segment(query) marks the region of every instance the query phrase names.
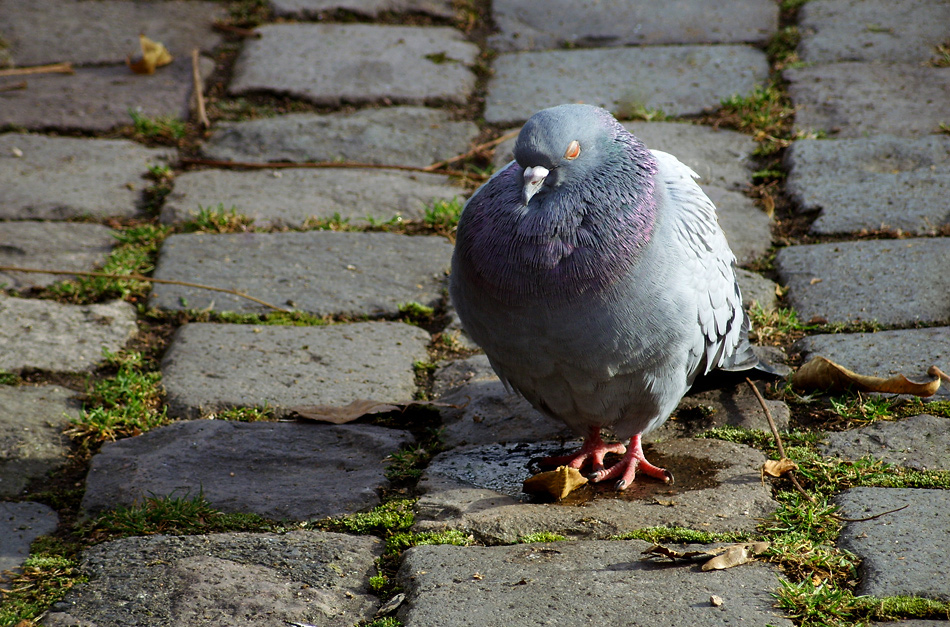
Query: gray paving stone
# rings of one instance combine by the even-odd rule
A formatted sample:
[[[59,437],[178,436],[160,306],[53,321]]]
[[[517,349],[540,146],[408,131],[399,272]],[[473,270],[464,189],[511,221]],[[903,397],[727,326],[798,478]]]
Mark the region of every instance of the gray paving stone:
[[[804,322],[820,316],[830,322],[876,321],[886,325],[909,325],[920,323],[948,321],[950,315],[950,238],[912,238],[895,240],[874,240],[792,246],[780,250],[775,261],[781,282],[790,288],[788,299]],[[921,268],[928,268],[925,281],[920,275]]]
[[[184,173],[176,177],[173,191],[166,199],[160,216],[163,223],[174,223],[192,219],[202,208],[216,208],[219,204],[254,218],[256,226],[300,226],[311,217],[331,218],[337,215],[353,224],[367,224],[367,217],[383,222],[399,215],[408,220],[421,220],[426,206],[436,200],[449,201],[461,197],[466,190],[451,183],[451,179],[443,175],[370,169],[338,169],[332,170],[282,169],[271,171],[244,171],[206,170]]]
[[[765,53],[748,46],[725,45],[721,46],[653,46],[641,48],[623,48],[511,53],[499,55],[494,64],[494,76],[489,80],[484,119],[490,123],[512,123],[525,120],[536,111],[549,106],[569,102],[582,102],[603,107],[622,117],[640,107],[659,109],[672,116],[693,115],[718,108],[722,99],[735,94],[747,94],[769,74]]]
[[[813,355],[822,355],[856,372],[885,378],[898,374],[903,374],[912,380],[921,381],[929,380],[928,367],[935,365],[945,372],[950,372],[950,327],[931,327],[931,328],[884,331],[873,333],[859,333],[815,335],[804,338],[794,345],[793,350],[801,352],[806,360]],[[943,384],[934,398],[946,400],[950,396],[950,386]]]
[[[413,362],[425,359],[429,335],[420,328],[401,323],[376,322],[332,325],[323,327],[291,327],[197,323],[183,326],[176,333],[162,363],[163,383],[166,390],[169,414],[194,418],[226,407],[268,405],[274,408],[302,405],[344,405],[356,399],[374,399],[387,402],[411,401],[415,392]]]
[[[86,139],[63,137],[52,137],[30,134],[0,133],[0,219],[63,219],[86,216],[97,217],[115,216],[130,217],[138,214],[143,190],[150,184],[144,177],[150,166],[166,164],[177,158],[175,151],[166,149],[151,149],[126,140]]]
[[[474,122],[456,121],[446,112],[422,107],[403,106],[363,110],[354,113],[314,114],[293,114],[251,121],[220,124],[202,150],[208,158],[241,161],[327,161],[341,160],[386,165],[424,166],[455,156],[468,150],[479,131]]]
[[[72,419],[79,417],[81,405],[75,392],[56,386],[0,386],[0,497],[18,497],[31,480],[43,478],[47,473],[64,463],[70,450],[68,438],[62,434]]]
[[[927,489],[858,487],[847,490],[835,499],[844,518],[858,518],[872,516],[908,505],[906,509],[867,521],[846,523],[839,538],[839,546],[853,552],[861,558],[860,573],[861,581],[856,590],[857,594],[880,597],[899,596],[918,596],[950,601],[950,563],[945,558],[945,550],[950,538],[950,503],[945,490]]]
[[[558,442],[494,444],[453,449],[435,457],[425,472],[420,484],[423,494],[418,502],[415,531],[458,529],[488,543],[511,543],[528,534],[547,530],[573,538],[608,538],[623,532],[650,526],[682,526],[711,531],[751,530],[775,508],[768,486],[761,483],[759,469],[765,457],[754,449],[719,440],[677,439],[647,446],[647,456],[656,463],[663,464],[676,475],[676,484],[671,486],[641,476],[624,493],[616,493],[611,486],[583,487],[559,505],[522,502],[521,484],[530,474],[526,466],[531,459],[565,451]]]
[[[91,132],[104,132],[133,123],[128,109],[135,109],[150,118],[166,117],[188,119],[193,82],[190,55],[184,54],[152,75],[136,75],[125,65],[77,68],[73,75],[51,74],[31,76],[26,89],[3,92],[0,110],[0,129],[7,125],[34,130],[75,130]],[[207,79],[214,66],[213,61],[202,57],[201,74]]]
[[[468,68],[475,63],[479,53],[478,47],[467,41],[461,32],[447,27],[419,27],[361,24],[273,24],[259,27],[260,39],[247,39],[236,63],[229,91],[233,95],[266,92],[289,95],[323,105],[338,106],[342,103],[391,102],[415,104],[430,102],[448,102],[463,104],[469,100],[475,87],[475,74]]]
[[[0,13],[4,18],[0,25],[0,35],[12,51],[13,59],[18,66],[38,65],[68,61],[75,65],[124,63],[128,55],[140,55],[139,32],[164,45],[174,57],[186,57],[194,47],[210,53],[223,39],[212,27],[213,21],[226,18],[226,9],[217,3],[196,1],[167,3],[163,4],[109,0],[90,2],[64,0],[0,0]]]
[[[752,199],[738,192],[730,191],[714,186],[705,186],[704,191],[715,204],[720,225],[725,233],[730,246],[737,259],[737,264],[748,264],[765,255],[771,245],[771,220],[767,214],[757,206]]]
[[[772,281],[756,273],[740,268],[736,268],[736,274],[743,300],[743,305],[747,310],[756,302],[766,310],[777,308],[778,304],[776,290],[778,285]]]
[[[418,13],[445,18],[455,17],[454,3],[450,0],[269,0],[276,16],[303,19],[319,19],[324,13],[341,10],[368,17],[377,17],[384,13]]]
[[[821,449],[824,454],[852,460],[868,455],[892,464],[923,470],[950,470],[950,419],[923,414],[897,421],[878,421],[870,425],[849,431],[830,433]]]
[[[381,543],[377,538],[295,530],[286,534],[217,534],[201,536],[162,536],[125,538],[91,547],[83,553],[83,568],[91,579],[74,587],[39,623],[45,626],[154,627],[169,625],[249,625],[275,627],[315,623],[327,627],[347,627],[372,619],[378,600],[368,591],[368,577],[376,573],[373,560],[381,554]]]
[[[32,502],[0,502],[0,582],[4,582],[3,572],[18,568],[29,555],[31,543],[40,536],[49,534],[56,530],[59,520],[57,514],[47,506]]]
[[[77,223],[28,222],[0,222],[0,265],[33,268],[86,271],[91,271],[105,262],[116,240],[111,229],[102,225]],[[66,275],[41,274],[17,272],[0,272],[0,287],[19,289],[42,286],[66,279]]]
[[[396,616],[408,627],[440,625],[491,627],[517,625],[521,627],[546,625],[568,627],[591,624],[672,627],[682,625],[714,626],[740,624],[790,627],[793,623],[780,614],[770,593],[779,587],[779,575],[772,565],[751,564],[733,569],[703,573],[697,564],[671,566],[642,561],[642,552],[651,547],[647,542],[635,540],[614,542],[592,541],[544,543],[498,547],[421,546],[408,551],[398,577],[409,598]],[[710,605],[712,594],[724,599],[721,608]]]
[[[131,304],[120,301],[84,306],[68,305],[47,301],[5,297],[0,295],[0,364],[0,370],[16,372],[26,369],[34,369],[61,372],[80,372],[93,370],[104,361],[103,350],[115,352],[123,348],[137,330],[135,311]]]
[[[803,5],[799,15],[800,43],[798,47],[799,58],[806,63],[826,63],[842,61],[879,61],[889,63],[919,63],[929,61],[934,55],[936,46],[945,43],[947,34],[946,24],[950,23],[950,5],[940,0],[911,0],[895,3],[884,0],[814,0]]]
[[[409,236],[387,233],[312,231],[282,233],[198,234],[172,235],[163,245],[155,273],[156,278],[178,280],[238,290],[281,307],[290,307],[320,315],[395,315],[401,303],[414,302],[431,306],[440,302],[445,277],[450,263],[452,248],[448,241],[438,236]],[[169,310],[214,308],[219,311],[263,312],[269,310],[249,300],[223,293],[174,285],[155,285],[149,300],[151,306]]]
[[[194,497],[200,494],[214,507],[226,512],[248,512],[278,520],[305,520],[344,515],[371,508],[379,503],[378,491],[386,485],[384,458],[413,440],[408,432],[369,425],[333,425],[312,423],[274,422],[243,423],[218,420],[180,421],[139,436],[105,444],[91,462],[81,508],[91,516],[121,506],[130,506],[152,496]]]
[[[939,132],[939,123],[946,123],[945,104],[950,98],[950,68],[923,67],[919,64],[887,64],[844,62],[785,70],[784,77],[789,82],[788,91],[795,108],[795,130],[804,133],[823,131],[836,138],[848,138],[885,134],[915,137]]]
[[[554,49],[569,46],[593,47],[669,44],[737,43],[765,43],[777,28],[778,6],[766,0],[744,0],[737,2],[680,0],[666,3],[633,3],[622,0],[527,0],[495,0],[492,4],[492,17],[501,33],[489,38],[489,45],[499,51]]]
[[[704,186],[713,185],[732,191],[742,191],[750,184],[752,172],[756,169],[752,154],[757,145],[751,137],[741,133],[694,124],[671,122],[624,122],[623,126],[643,141],[649,148],[671,153],[701,176],[698,182]],[[493,162],[498,169],[513,159],[514,138],[500,144],[496,149]]]
[[[950,193],[950,137],[933,136],[911,139],[882,135],[873,137],[836,140],[800,140],[793,143],[786,155],[789,172],[787,189],[800,208],[805,211],[822,211],[811,227],[812,232],[820,234],[844,233],[885,228],[896,229],[918,234],[934,234],[943,226],[950,224],[950,212],[943,201]]]

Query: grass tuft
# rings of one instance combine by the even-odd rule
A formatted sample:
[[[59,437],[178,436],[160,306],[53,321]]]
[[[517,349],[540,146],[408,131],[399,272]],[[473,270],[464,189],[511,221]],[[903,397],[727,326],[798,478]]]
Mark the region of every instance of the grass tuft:
[[[398,499],[379,505],[369,512],[354,514],[337,518],[332,518],[316,522],[315,526],[326,530],[353,533],[363,535],[384,535],[405,530],[412,526],[414,522],[414,499]]]
[[[522,544],[531,543],[554,542],[565,541],[568,539],[563,535],[551,532],[534,532],[536,533],[527,534],[519,537],[517,542]]]
[[[425,545],[442,545],[471,546],[475,544],[475,540],[473,536],[456,529],[415,533],[413,532],[399,532],[392,535],[386,540],[387,554],[397,554],[409,548]]]
[[[17,574],[0,584],[0,625],[34,625],[33,619],[44,613],[54,603],[62,599],[72,587],[87,580],[79,567],[77,545],[69,545],[50,537],[41,537],[34,542],[31,548],[31,554],[26,560]]]
[[[197,214],[182,225],[183,232],[188,233],[196,232],[215,233],[234,233],[252,231],[254,218],[238,212],[237,208],[233,206],[227,210],[221,202],[215,207],[203,207],[199,205],[199,210]]]
[[[463,208],[463,202],[457,197],[450,201],[440,200],[435,200],[425,208],[423,219],[423,223],[438,234],[451,237],[454,233]]]
[[[162,140],[176,142],[187,135],[187,126],[182,120],[169,116],[161,116],[154,118],[149,118],[136,109],[129,107],[128,112],[132,120],[135,133],[143,138],[155,140]]]

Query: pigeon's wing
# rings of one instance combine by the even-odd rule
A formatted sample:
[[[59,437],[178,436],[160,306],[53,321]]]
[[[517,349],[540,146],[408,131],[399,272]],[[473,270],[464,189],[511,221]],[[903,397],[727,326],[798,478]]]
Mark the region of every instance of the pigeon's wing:
[[[652,151],[658,163],[658,183],[664,186],[670,206],[668,214],[673,217],[672,231],[676,240],[675,246],[681,253],[681,272],[678,278],[689,293],[697,294],[695,315],[701,329],[691,350],[696,366],[690,377],[690,384],[695,376],[719,368],[725,370],[746,370],[757,365],[758,361],[748,341],[749,320],[742,306],[742,299],[734,271],[735,257],[718,222],[715,206],[693,179],[700,178],[688,167],[669,154],[658,151]]]

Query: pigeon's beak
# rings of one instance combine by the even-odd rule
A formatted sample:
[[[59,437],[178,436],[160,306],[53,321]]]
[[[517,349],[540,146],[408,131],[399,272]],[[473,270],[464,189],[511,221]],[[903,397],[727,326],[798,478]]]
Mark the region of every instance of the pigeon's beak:
[[[524,185],[522,193],[522,202],[524,206],[527,206],[530,200],[540,189],[549,173],[548,169],[541,166],[535,166],[524,169]]]

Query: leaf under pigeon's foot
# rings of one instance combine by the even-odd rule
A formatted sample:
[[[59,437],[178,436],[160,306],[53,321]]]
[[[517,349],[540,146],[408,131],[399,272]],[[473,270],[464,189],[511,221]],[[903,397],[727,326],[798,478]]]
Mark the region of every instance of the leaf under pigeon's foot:
[[[632,437],[627,452],[621,460],[609,468],[597,470],[587,477],[590,481],[595,483],[610,479],[617,479],[615,486],[617,490],[624,490],[632,484],[638,470],[649,476],[670,484],[674,482],[672,473],[666,469],[655,466],[646,460],[642,448],[640,434]]]
[[[581,448],[577,452],[567,455],[542,458],[539,462],[542,467],[556,467],[564,465],[571,468],[580,469],[590,460],[592,473],[596,473],[604,470],[603,460],[607,453],[625,454],[626,448],[622,443],[605,443],[601,438],[599,425],[591,429]]]

